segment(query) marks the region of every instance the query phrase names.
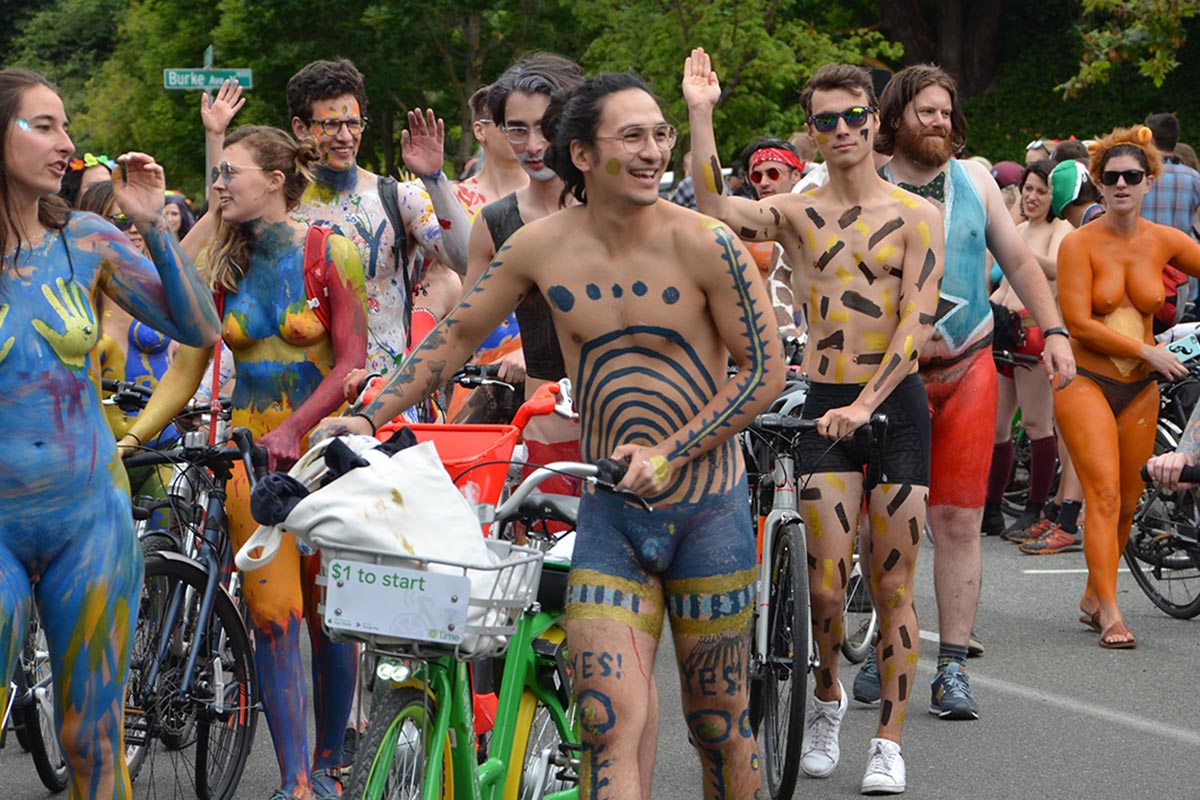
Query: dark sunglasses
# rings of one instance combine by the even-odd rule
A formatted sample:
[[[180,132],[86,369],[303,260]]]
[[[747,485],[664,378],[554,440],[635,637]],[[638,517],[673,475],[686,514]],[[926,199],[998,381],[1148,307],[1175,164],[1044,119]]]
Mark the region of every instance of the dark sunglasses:
[[[855,106],[840,112],[824,112],[809,116],[808,121],[818,132],[829,133],[836,130],[839,119],[844,120],[849,128],[854,129],[862,127],[867,121],[869,114],[874,113],[877,109],[873,107]]]
[[[1126,185],[1130,186],[1140,184],[1147,173],[1143,170],[1137,169],[1132,170],[1118,171],[1108,170],[1102,171],[1100,176],[1101,183],[1107,186],[1115,186],[1120,178],[1124,178]]]
[[[120,213],[107,217],[107,219],[122,232],[128,231],[133,225],[132,220],[124,213]]]
[[[773,182],[779,180],[783,174],[781,170],[771,167],[763,171],[755,170],[750,173],[750,180],[756,185],[761,183],[765,177]]]

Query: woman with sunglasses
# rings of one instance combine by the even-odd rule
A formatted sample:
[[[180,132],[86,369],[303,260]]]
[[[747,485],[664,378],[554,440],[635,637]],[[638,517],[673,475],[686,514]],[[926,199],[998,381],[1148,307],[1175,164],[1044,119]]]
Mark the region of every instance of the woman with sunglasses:
[[[1155,373],[1177,380],[1188,373],[1182,362],[1153,339],[1152,319],[1164,300],[1163,265],[1170,263],[1190,275],[1200,277],[1200,244],[1175,229],[1140,218],[1141,203],[1163,167],[1149,129],[1139,125],[1131,129],[1117,129],[1090,147],[1090,174],[1100,187],[1107,211],[1105,215],[1065,236],[1058,254],[1059,299],[1078,365],[1078,380],[1056,393],[1054,404],[1059,426],[1081,481],[1087,509],[1087,533],[1083,545],[1088,568],[1087,585],[1080,603],[1081,622],[1100,633],[1101,648],[1133,648],[1137,642],[1124,622],[1116,600],[1117,567],[1131,530],[1132,518],[1144,485],[1138,472],[1153,452],[1159,396]]]
[[[95,299],[102,293],[141,321],[194,346],[208,346],[220,334],[210,292],[174,238],[165,233],[161,212],[165,180],[162,168],[144,153],[126,153],[111,181],[118,200],[145,238],[150,259],[102,217],[66,210],[56,196],[74,149],[62,100],[44,77],[26,70],[0,69],[0,257],[0,427],[6,434],[0,457],[0,709],[7,708],[10,674],[23,638],[31,603],[36,600],[48,640],[61,741],[70,771],[70,797],[130,798],[131,786],[124,756],[122,711],[143,562],[133,527],[128,488],[112,436],[108,432],[94,380],[93,349],[100,335]]]

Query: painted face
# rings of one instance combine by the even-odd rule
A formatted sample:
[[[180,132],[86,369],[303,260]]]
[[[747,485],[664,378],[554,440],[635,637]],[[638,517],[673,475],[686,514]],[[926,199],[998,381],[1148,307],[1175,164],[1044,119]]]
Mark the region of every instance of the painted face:
[[[1031,173],[1026,177],[1024,185],[1021,191],[1021,199],[1025,215],[1030,220],[1039,221],[1045,218],[1049,209],[1050,191],[1048,184],[1037,174]]]
[[[628,89],[609,95],[603,102],[593,155],[588,162],[596,186],[612,187],[612,191],[636,205],[652,205],[658,201],[658,186],[669,159],[675,136],[674,128],[667,123],[657,103],[651,95],[640,89]],[[592,197],[593,189],[590,183],[587,191]]]
[[[23,192],[35,198],[57,193],[74,148],[67,130],[68,124],[62,100],[53,90],[41,85],[24,90],[15,117],[9,121],[5,132],[3,161],[10,191]]]
[[[556,177],[555,173],[545,165],[544,156],[549,144],[541,128],[542,119],[549,104],[549,97],[539,93],[511,92],[507,98],[505,108],[504,133],[519,163],[533,181],[546,182]]]
[[[364,122],[358,102],[352,94],[346,94],[335,98],[313,102],[311,106],[311,124],[307,126],[306,133],[315,136],[321,152],[320,163],[327,168],[339,171],[347,170],[355,166],[357,153],[361,144]]]
[[[940,86],[930,85],[919,91],[906,109],[896,135],[896,150],[915,163],[926,166],[939,166],[945,164],[954,154],[951,138],[952,134],[952,114],[953,108],[949,92]]]
[[[1123,213],[1136,215],[1140,212],[1142,201],[1154,182],[1153,178],[1145,172],[1145,166],[1133,155],[1122,154],[1110,158],[1105,162],[1099,187],[1105,201],[1104,205],[1108,213]],[[1140,181],[1131,184],[1130,179],[1137,179],[1136,173],[1141,173]],[[1110,186],[1105,179],[1112,179],[1116,182]]]
[[[223,151],[220,163],[214,169],[215,178],[212,183],[212,190],[224,220],[231,223],[242,223],[261,217],[268,210],[267,205],[271,191],[271,178],[276,173],[267,172],[256,164],[256,153],[241,141],[228,147]]]
[[[840,89],[814,91],[811,101],[812,112],[809,117],[825,124],[831,115],[837,115],[836,126],[832,131],[822,133],[812,121],[808,123],[808,137],[817,147],[826,162],[845,169],[872,155],[875,134],[878,128],[878,112],[869,112],[863,115],[861,111],[871,107],[864,93]],[[784,191],[790,191],[790,186]]]
[[[178,207],[173,203],[168,202],[163,205],[162,215],[168,229],[178,235],[182,225],[182,215]]]

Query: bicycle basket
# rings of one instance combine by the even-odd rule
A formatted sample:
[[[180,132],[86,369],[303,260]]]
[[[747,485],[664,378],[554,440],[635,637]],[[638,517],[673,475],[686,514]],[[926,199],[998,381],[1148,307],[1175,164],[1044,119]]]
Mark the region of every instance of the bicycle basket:
[[[469,564],[429,557],[407,557],[349,547],[323,548],[317,581],[322,596],[318,609],[326,630],[334,640],[365,642],[370,650],[387,655],[423,659],[450,656],[462,661],[503,653],[526,607],[531,603],[539,585],[543,556],[538,550],[493,539],[486,542],[495,563]]]

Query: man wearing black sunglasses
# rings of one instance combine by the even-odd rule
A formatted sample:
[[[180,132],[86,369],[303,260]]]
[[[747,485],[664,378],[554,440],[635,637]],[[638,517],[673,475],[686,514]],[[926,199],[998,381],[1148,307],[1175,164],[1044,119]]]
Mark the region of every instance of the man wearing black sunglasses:
[[[924,388],[917,372],[917,354],[932,334],[942,270],[943,232],[936,208],[884,180],[874,171],[873,140],[878,123],[871,74],[858,66],[828,65],[817,71],[800,96],[808,116],[807,132],[828,164],[828,181],[812,193],[773,196],[755,203],[723,197],[707,178],[719,174],[711,116],[721,93],[708,56],[698,47],[685,65],[683,92],[688,103],[696,163],[705,178],[696,182],[699,209],[720,218],[745,239],[779,241],[793,265],[793,281],[807,321],[808,342],[801,365],[812,381],[803,416],[817,420],[816,432],[799,439],[799,462],[808,474],[799,504],[806,521],[814,638],[820,651],[813,709],[806,723],[800,766],[811,777],[829,777],[840,759],[839,734],[849,697],[836,675],[849,562],[864,496],[868,500],[871,570],[880,620],[879,662],[884,681],[878,729],[871,743],[861,790],[868,793],[903,793],[907,774],[900,750],[901,729],[915,673],[918,634],[912,583],[929,485],[929,411]],[[877,460],[854,435],[876,412],[889,415],[888,437]],[[864,479],[868,461],[883,475]]]

